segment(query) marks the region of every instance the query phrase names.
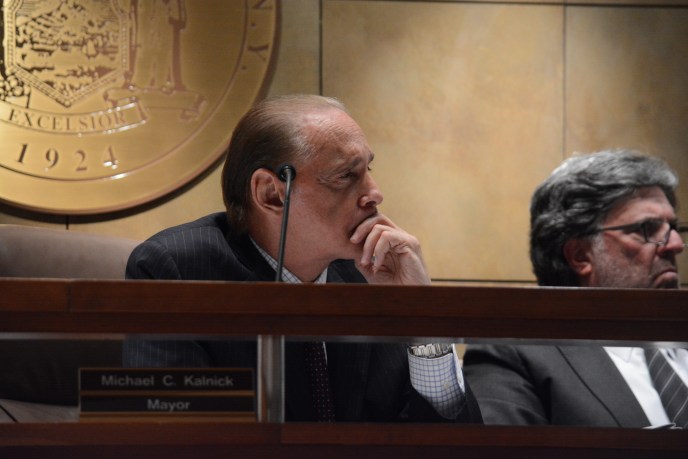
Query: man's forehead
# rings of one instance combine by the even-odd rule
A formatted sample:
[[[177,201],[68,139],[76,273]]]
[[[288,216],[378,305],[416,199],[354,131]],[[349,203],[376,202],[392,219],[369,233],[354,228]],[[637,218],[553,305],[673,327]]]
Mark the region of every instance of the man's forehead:
[[[347,114],[341,110],[333,109],[314,112],[308,114],[303,117],[303,129],[310,137],[323,139],[323,141],[336,142],[345,142],[357,139],[364,139],[363,132],[356,122]]]
[[[350,145],[348,148],[340,148],[334,145],[323,145],[322,148],[316,150],[315,155],[315,162],[318,163],[318,168],[324,173],[337,173],[344,170],[352,169],[362,166],[366,166],[374,159],[374,154],[367,148],[358,148]]]
[[[358,163],[363,161],[367,162],[372,161],[374,156],[359,126],[349,117],[347,116],[338,119],[330,118],[318,118],[304,127],[318,159],[325,160],[334,164],[345,164],[354,162]]]
[[[639,188],[631,195],[619,201],[608,213],[605,219],[606,223],[624,217],[637,217],[641,218],[650,217],[667,217],[666,213],[672,214],[671,218],[673,218],[674,210],[662,189],[656,186]]]

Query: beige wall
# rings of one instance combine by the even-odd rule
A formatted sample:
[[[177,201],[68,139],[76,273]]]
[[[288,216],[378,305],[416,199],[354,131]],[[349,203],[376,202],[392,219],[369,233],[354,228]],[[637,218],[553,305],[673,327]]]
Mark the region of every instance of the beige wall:
[[[439,279],[533,280],[527,255],[528,203],[532,190],[563,158],[574,152],[627,146],[667,158],[686,182],[688,177],[688,1],[577,1],[574,7],[562,2],[476,2],[283,0],[282,4],[282,37],[276,69],[269,93],[318,92],[342,98],[365,131],[375,152],[374,175],[386,197],[381,209],[421,240],[432,277]],[[144,238],[160,229],[222,209],[217,165],[200,179],[171,196],[142,208],[105,216],[77,217],[45,216],[0,206],[0,222],[61,227],[99,233]],[[688,203],[688,184],[680,189],[680,201]],[[682,256],[683,272],[688,272],[687,254]],[[688,220],[688,210],[680,210],[681,219]],[[634,3],[653,7],[627,6]]]

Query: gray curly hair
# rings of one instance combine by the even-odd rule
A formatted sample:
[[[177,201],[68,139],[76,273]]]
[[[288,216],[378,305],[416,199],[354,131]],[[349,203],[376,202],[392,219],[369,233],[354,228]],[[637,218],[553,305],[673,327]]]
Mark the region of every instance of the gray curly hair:
[[[677,204],[675,192],[678,182],[677,174],[661,159],[642,155],[631,150],[610,150],[568,158],[537,188],[532,197],[530,207],[530,259],[539,285],[550,286],[579,286],[578,276],[570,267],[563,254],[564,244],[571,239],[589,237],[599,226],[613,208],[633,195],[638,188],[656,186],[662,189],[671,205],[675,208]]]

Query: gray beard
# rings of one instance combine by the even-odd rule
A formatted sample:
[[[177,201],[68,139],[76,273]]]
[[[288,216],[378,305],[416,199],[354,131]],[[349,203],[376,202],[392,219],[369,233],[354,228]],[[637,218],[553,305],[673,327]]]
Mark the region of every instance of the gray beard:
[[[616,261],[610,258],[605,250],[596,250],[597,258],[594,269],[597,280],[597,287],[618,288],[656,288],[675,289],[679,288],[680,281],[668,283],[655,287],[653,284],[654,272],[649,273],[642,267],[631,265],[620,267]],[[663,265],[661,269],[666,268]],[[671,263],[667,260],[667,264]]]

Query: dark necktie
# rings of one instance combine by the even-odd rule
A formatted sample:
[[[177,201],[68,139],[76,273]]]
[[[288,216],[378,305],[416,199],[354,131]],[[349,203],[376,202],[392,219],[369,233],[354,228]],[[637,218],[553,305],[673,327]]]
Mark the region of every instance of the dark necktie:
[[[335,422],[332,392],[329,382],[325,352],[323,342],[310,342],[305,344],[305,359],[310,378],[310,383],[316,417],[317,422]]]
[[[659,349],[644,349],[650,375],[656,390],[659,393],[661,401],[670,420],[680,427],[684,428],[688,428],[688,387],[686,386]]]

